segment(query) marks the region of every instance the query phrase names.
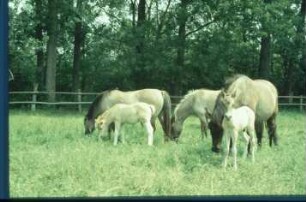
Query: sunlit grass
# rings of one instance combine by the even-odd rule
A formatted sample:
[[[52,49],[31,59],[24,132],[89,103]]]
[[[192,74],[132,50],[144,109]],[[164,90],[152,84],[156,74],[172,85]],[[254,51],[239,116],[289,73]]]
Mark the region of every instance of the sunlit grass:
[[[263,141],[263,145],[255,155],[256,161],[253,165],[250,159],[243,160],[241,157],[243,140],[239,142],[238,171],[229,166],[225,171],[221,166],[222,155],[211,153],[211,137],[205,138],[202,142],[199,127],[199,121],[194,118],[189,118],[185,123],[183,133],[178,144],[172,142],[164,143],[161,128],[159,124],[154,137],[154,147],[147,146],[147,136],[144,129],[139,125],[125,127],[126,143],[113,146],[112,141],[106,140],[98,140],[96,132],[92,137],[86,137],[83,133],[83,114],[76,113],[42,112],[10,111],[9,119],[10,141],[10,197],[63,196],[131,196],[202,195],[305,195],[305,183],[306,179],[305,168],[305,114],[297,112],[281,111],[278,118],[279,147],[269,148],[266,131]]]

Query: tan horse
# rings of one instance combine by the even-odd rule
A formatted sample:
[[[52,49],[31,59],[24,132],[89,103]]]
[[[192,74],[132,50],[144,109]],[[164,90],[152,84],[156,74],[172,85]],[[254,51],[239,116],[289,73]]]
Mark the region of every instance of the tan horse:
[[[98,116],[95,120],[96,127],[101,130],[100,137],[104,136],[107,132],[111,123],[115,123],[114,141],[114,145],[117,145],[119,134],[124,140],[123,134],[120,134],[120,129],[122,125],[127,123],[134,124],[140,122],[146,129],[148,136],[148,145],[151,146],[153,145],[153,129],[151,123],[151,119],[154,113],[155,113],[155,109],[153,105],[151,105],[141,102],[130,104],[117,104],[106,110],[102,115]]]
[[[169,94],[165,91],[160,90],[156,89],[141,89],[143,90],[129,91],[111,90],[103,92],[97,96],[90,106],[84,120],[85,134],[89,134],[93,132],[95,128],[95,118],[114,105],[119,103],[130,104],[138,102],[143,102],[154,106],[155,112],[152,117],[151,123],[155,131],[155,123],[157,118],[158,118],[162,126],[164,133],[165,140],[167,140],[170,135],[171,100]]]
[[[270,82],[266,80],[259,79],[253,80],[248,77],[244,75],[236,75],[226,81],[225,85],[224,90],[227,94],[236,94],[234,104],[234,108],[237,108],[241,106],[247,106],[251,108],[256,114],[255,126],[257,137],[259,147],[262,141],[262,137],[264,126],[263,122],[267,123],[269,138],[269,145],[272,146],[272,142],[277,145],[278,136],[276,131],[277,127],[276,122],[276,118],[278,111],[278,94],[277,90],[274,85]],[[225,111],[225,107],[222,103],[224,93],[220,93],[217,99],[211,122],[209,123],[209,127],[211,131],[213,141],[213,145],[212,149],[215,153],[220,151],[220,145],[222,138],[223,131],[221,126]]]
[[[173,140],[177,140],[182,132],[183,126],[184,121],[190,116],[195,116],[199,118],[201,125],[201,134],[203,139],[205,133],[207,138],[207,132],[208,122],[213,111],[217,97],[221,90],[196,89],[198,90],[189,91],[180,102],[176,107],[174,111],[174,115],[171,120],[172,126],[171,133],[172,131],[171,138]]]

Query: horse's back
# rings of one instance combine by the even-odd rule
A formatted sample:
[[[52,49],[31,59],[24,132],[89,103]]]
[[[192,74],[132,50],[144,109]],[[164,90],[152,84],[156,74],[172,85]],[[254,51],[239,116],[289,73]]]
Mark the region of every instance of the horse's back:
[[[119,103],[131,104],[139,102],[150,104],[154,106],[157,114],[159,114],[162,108],[163,104],[163,97],[161,91],[157,89],[141,89],[143,90],[129,91],[125,91],[115,90],[111,91],[107,100],[109,106]]]
[[[222,90],[216,90],[200,89],[197,94],[196,99],[196,103],[206,102],[205,103],[205,104],[208,110],[209,110],[211,114],[215,106],[216,100],[218,96],[221,91]]]

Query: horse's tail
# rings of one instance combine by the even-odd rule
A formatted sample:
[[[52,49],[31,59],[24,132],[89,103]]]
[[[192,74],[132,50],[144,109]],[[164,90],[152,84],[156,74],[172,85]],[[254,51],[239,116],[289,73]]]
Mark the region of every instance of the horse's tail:
[[[169,95],[166,91],[162,91],[162,95],[164,100],[163,109],[162,107],[163,117],[163,127],[166,137],[165,135],[165,139],[167,142],[169,138],[171,133],[171,103],[171,99]]]

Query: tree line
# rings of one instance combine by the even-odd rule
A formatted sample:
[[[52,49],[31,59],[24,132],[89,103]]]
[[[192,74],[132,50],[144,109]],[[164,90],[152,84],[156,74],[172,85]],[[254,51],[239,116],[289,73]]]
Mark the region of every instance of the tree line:
[[[226,1],[168,0],[121,0],[117,1],[101,0],[9,0],[9,66],[15,78],[10,84],[10,90],[31,90],[35,87],[42,91],[49,91],[49,101],[55,101],[55,91],[99,91],[116,88],[127,90],[146,88],[157,88],[166,90],[173,95],[182,95],[191,89],[202,88],[218,89],[222,87],[225,78],[236,73],[246,74],[252,78],[268,79],[276,85],[281,95],[298,94],[305,94],[305,73],[306,61],[305,24],[306,0],[255,0],[251,1],[239,0]]]

